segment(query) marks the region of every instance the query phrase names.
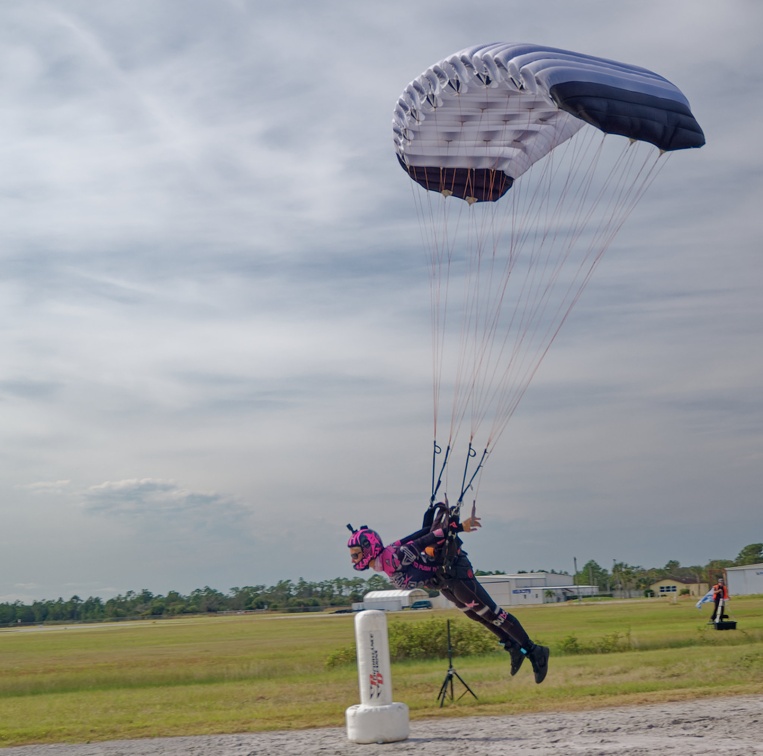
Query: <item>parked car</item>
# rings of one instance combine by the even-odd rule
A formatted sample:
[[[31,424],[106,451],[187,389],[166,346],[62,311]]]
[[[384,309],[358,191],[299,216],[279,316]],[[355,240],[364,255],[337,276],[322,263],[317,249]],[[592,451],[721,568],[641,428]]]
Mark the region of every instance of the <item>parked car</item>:
[[[417,600],[412,603],[410,607],[411,610],[426,609],[433,609],[432,602],[428,600]]]

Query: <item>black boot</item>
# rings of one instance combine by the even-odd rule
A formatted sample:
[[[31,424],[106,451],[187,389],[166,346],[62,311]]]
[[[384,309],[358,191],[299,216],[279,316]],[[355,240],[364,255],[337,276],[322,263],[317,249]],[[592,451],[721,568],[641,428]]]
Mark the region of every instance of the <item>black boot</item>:
[[[534,673],[536,684],[540,684],[545,679],[548,669],[548,662],[550,651],[548,647],[536,644],[529,652],[528,656],[531,662]]]
[[[511,662],[511,668],[510,672],[511,676],[515,676],[519,670],[522,664],[525,659],[525,655],[517,644],[512,641],[507,641],[503,644],[506,651],[510,654]]]

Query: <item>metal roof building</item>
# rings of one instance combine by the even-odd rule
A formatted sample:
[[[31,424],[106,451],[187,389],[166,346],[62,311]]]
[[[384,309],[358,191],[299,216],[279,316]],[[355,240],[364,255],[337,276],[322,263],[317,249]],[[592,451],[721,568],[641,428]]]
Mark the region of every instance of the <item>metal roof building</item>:
[[[362,607],[365,609],[373,609],[389,611],[399,611],[410,606],[415,601],[429,598],[428,592],[423,589],[418,588],[409,590],[395,589],[391,590],[373,591],[366,593],[363,598]]]
[[[725,568],[728,589],[730,596],[740,595],[763,594],[763,563]]]
[[[513,606],[563,601],[578,595],[595,595],[599,590],[594,586],[574,586],[573,576],[566,574],[539,572],[498,575],[478,576],[477,579],[500,606]]]

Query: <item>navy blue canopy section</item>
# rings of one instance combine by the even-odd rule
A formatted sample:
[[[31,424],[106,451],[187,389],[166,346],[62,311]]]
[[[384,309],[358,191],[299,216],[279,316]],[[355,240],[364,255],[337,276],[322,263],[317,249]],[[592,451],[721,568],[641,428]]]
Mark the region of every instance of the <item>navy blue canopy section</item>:
[[[635,140],[649,142],[664,151],[701,147],[705,144],[704,134],[688,106],[683,103],[641,92],[595,83],[571,81],[552,86],[549,93],[561,109],[607,133],[621,135]]]

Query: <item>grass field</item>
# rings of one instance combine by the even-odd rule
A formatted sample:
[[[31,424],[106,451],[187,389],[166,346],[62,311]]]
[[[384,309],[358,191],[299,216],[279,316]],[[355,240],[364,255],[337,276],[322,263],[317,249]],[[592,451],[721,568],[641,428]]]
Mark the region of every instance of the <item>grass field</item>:
[[[245,615],[107,624],[0,629],[0,746],[336,726],[343,726],[345,708],[359,702],[357,673],[354,665],[326,669],[328,655],[354,642],[353,615],[302,615]],[[522,608],[519,617],[533,638],[552,647],[551,669],[544,684],[536,686],[528,663],[514,679],[509,676],[509,656],[499,648],[487,656],[454,658],[454,666],[480,699],[467,696],[440,709],[436,698],[448,666],[445,660],[393,663],[393,698],[410,706],[411,718],[497,714],[558,710],[580,710],[592,707],[763,692],[763,598],[735,598],[730,607],[740,629],[721,632],[706,624],[711,608],[698,609],[687,599],[564,604]],[[390,621],[415,622],[433,618],[466,622],[456,611],[390,614]]]

